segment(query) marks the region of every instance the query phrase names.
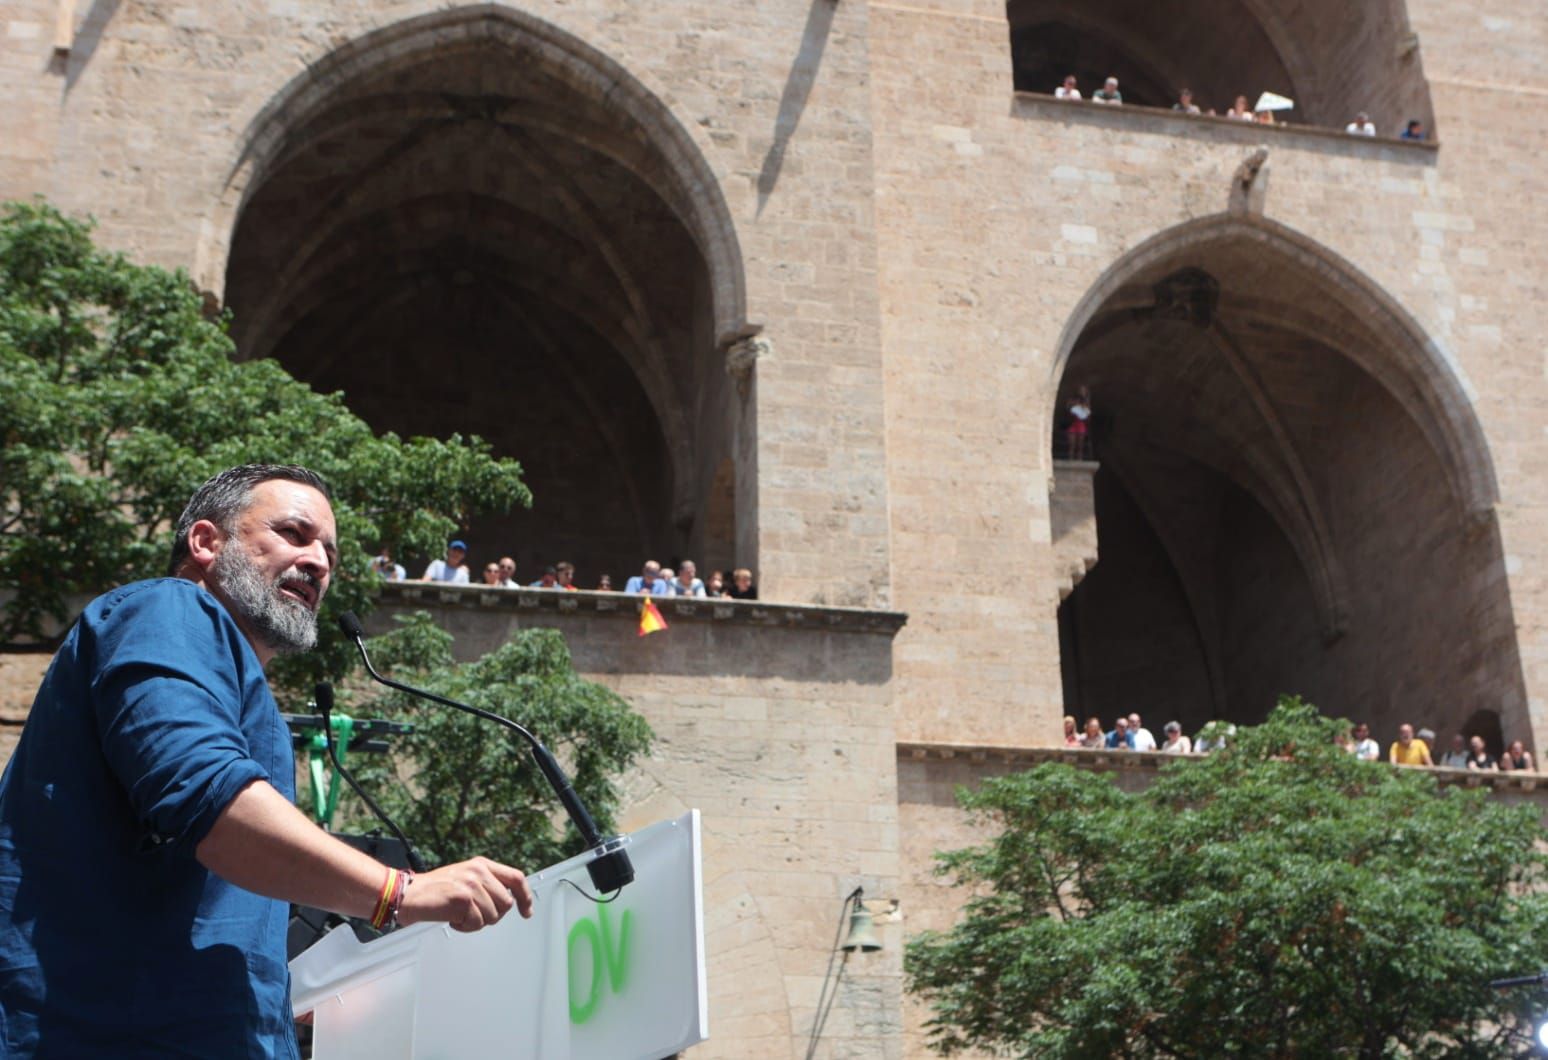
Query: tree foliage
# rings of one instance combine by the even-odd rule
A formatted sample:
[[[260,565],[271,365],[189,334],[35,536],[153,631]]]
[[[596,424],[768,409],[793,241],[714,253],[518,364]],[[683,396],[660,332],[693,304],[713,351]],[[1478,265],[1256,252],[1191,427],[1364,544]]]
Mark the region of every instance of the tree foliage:
[[[0,610],[0,641],[39,636],[69,617],[71,596],[93,593],[124,581],[165,573],[172,526],[196,485],[223,468],[251,461],[307,464],[332,485],[341,552],[329,609],[366,611],[377,583],[366,551],[385,544],[399,554],[436,554],[470,514],[531,503],[517,462],[494,457],[479,438],[408,439],[376,434],[344,405],[343,394],[318,395],[271,360],[236,362],[224,319],[207,319],[201,298],[184,273],[138,265],[93,247],[89,226],[40,203],[11,203],[0,209],[0,455],[0,586],[10,591]],[[270,678],[297,692],[322,675],[341,673],[352,664],[349,647],[326,620],[319,651],[276,665]]]
[[[982,845],[941,855],[939,870],[973,891],[959,925],[947,933],[924,933],[908,945],[908,987],[932,1003],[931,1044],[943,1055],[980,1048],[1038,1057],[1395,1056],[1511,1056],[1524,1050],[1541,998],[1490,990],[1488,980],[1548,966],[1548,901],[1544,897],[1544,833],[1532,806],[1505,806],[1479,790],[1439,789],[1431,774],[1355,760],[1334,742],[1344,727],[1295,699],[1284,699],[1265,725],[1239,730],[1227,751],[1166,766],[1143,794],[1121,792],[1107,776],[1052,763],[959,793],[960,801],[994,836]]]
[[[0,640],[42,637],[69,618],[73,601],[131,579],[164,575],[174,522],[197,485],[226,467],[253,461],[306,464],[331,484],[341,552],[315,652],[271,663],[269,677],[284,704],[299,711],[315,680],[344,678],[357,664],[356,655],[327,616],[348,609],[365,615],[380,584],[368,554],[384,544],[398,554],[436,554],[470,515],[531,503],[517,462],[495,458],[479,438],[430,439],[377,435],[345,406],[343,394],[318,395],[272,361],[235,362],[225,319],[211,319],[184,273],[141,266],[93,247],[90,226],[37,201],[0,207],[0,538]],[[384,708],[419,727],[380,772],[388,802],[436,858],[453,859],[480,853],[539,867],[575,851],[549,817],[557,808],[524,749],[488,725],[395,697]],[[421,616],[380,639],[380,658],[433,689],[521,717],[571,763],[575,785],[601,822],[611,821],[618,796],[610,777],[648,747],[649,729],[615,694],[575,676],[563,639],[554,631],[529,631],[475,664],[455,665],[447,636]],[[340,706],[351,709],[347,686]]]
[[[454,861],[481,854],[535,870],[576,854],[582,844],[520,738],[490,722],[394,692],[356,710],[414,723],[415,733],[394,739],[393,756],[356,770],[378,799],[430,861]],[[651,730],[613,691],[576,675],[562,634],[552,629],[524,629],[476,663],[453,665],[450,636],[421,614],[398,617],[397,629],[371,640],[372,659],[400,680],[514,719],[538,735],[563,763],[578,793],[604,832],[612,830],[620,795],[613,779],[650,748]]]

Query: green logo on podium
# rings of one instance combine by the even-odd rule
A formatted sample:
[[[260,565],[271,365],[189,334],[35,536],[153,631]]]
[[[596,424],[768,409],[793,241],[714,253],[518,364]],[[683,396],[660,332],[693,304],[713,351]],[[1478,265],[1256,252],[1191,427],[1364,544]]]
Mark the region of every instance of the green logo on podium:
[[[615,927],[609,904],[596,905],[596,919],[582,918],[571,927],[567,940],[569,1009],[572,1024],[585,1024],[595,1015],[601,1003],[604,974],[612,994],[620,994],[627,987],[630,969],[633,910],[624,910]],[[590,955],[590,982],[584,991],[577,988],[577,946]]]

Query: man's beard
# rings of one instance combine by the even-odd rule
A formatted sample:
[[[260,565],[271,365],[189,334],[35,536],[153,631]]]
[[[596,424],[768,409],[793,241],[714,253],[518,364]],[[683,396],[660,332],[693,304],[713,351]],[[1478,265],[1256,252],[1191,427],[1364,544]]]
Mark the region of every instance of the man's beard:
[[[302,582],[321,592],[315,579],[300,571],[289,571],[270,583],[235,538],[230,536],[211,567],[211,574],[236,614],[250,626],[256,636],[279,655],[306,652],[315,646],[317,638],[317,616],[301,602],[281,594],[280,586],[288,582]]]

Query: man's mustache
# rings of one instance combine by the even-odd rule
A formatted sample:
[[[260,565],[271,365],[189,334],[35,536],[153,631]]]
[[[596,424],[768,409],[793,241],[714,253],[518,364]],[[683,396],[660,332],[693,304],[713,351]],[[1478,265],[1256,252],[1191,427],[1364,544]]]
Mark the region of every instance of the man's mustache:
[[[276,583],[276,590],[288,586],[299,585],[305,587],[310,591],[304,594],[310,601],[309,610],[315,613],[321,602],[325,589],[320,579],[310,573],[300,570],[288,572],[281,576]]]

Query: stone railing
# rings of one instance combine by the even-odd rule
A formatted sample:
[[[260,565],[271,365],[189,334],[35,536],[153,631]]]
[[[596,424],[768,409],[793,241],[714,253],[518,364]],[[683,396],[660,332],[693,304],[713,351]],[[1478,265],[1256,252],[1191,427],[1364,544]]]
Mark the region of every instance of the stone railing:
[[[478,610],[511,611],[534,618],[546,613],[565,616],[594,615],[636,622],[643,596],[618,592],[574,591],[415,582],[385,583],[380,602],[402,609],[452,607]],[[715,624],[893,635],[907,622],[907,614],[892,611],[713,598],[651,596],[668,623]]]
[[[896,751],[900,760],[947,762],[991,766],[998,772],[1027,769],[1048,762],[1059,762],[1095,771],[1117,771],[1129,774],[1153,774],[1164,765],[1182,759],[1202,757],[1195,755],[1182,756],[1157,752],[1138,752],[1127,750],[1053,747],[1043,748],[899,741]],[[1528,796],[1548,803],[1548,774],[1529,771],[1495,772],[1439,767],[1393,766],[1400,769],[1415,769],[1432,774],[1441,785],[1487,789],[1498,795]]]
[[[1071,121],[1114,128],[1135,129],[1173,135],[1191,135],[1214,142],[1260,145],[1293,144],[1321,151],[1335,146],[1340,152],[1358,156],[1389,157],[1396,155],[1418,161],[1433,161],[1439,145],[1434,141],[1407,140],[1390,136],[1368,137],[1346,133],[1341,129],[1290,123],[1267,125],[1214,115],[1190,115],[1168,109],[1126,104],[1116,106],[1083,101],[1058,100],[1050,94],[1015,92],[1014,112],[1018,117]]]

